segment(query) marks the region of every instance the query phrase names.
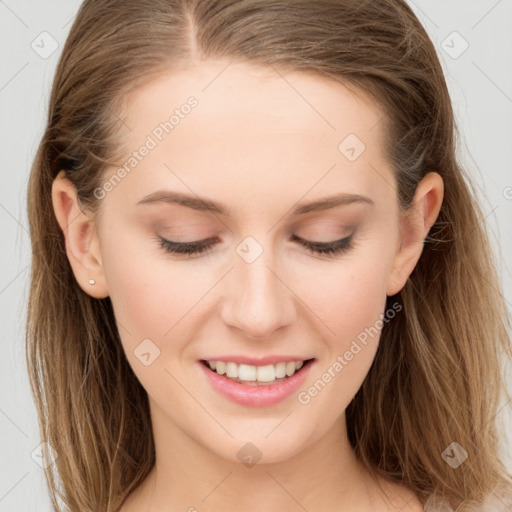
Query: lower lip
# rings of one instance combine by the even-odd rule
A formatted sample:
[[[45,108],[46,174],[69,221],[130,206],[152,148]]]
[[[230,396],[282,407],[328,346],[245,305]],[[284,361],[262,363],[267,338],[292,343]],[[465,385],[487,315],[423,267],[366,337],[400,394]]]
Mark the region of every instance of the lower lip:
[[[237,403],[245,406],[262,407],[273,405],[285,399],[298,390],[305,380],[314,361],[311,361],[292,376],[285,379],[274,384],[266,385],[248,385],[242,384],[220,375],[206,367],[202,362],[198,363],[204,373],[215,390],[225,397]]]

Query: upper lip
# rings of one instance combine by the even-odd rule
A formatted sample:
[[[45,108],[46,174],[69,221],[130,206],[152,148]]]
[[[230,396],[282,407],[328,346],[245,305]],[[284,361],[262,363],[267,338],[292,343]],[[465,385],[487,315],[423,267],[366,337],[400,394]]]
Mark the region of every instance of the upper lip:
[[[244,355],[219,355],[201,359],[205,361],[214,361],[233,362],[239,364],[245,364],[255,366],[264,366],[270,364],[275,364],[281,362],[304,361],[314,358],[310,357],[306,357],[295,355],[272,355],[257,357],[252,357]]]

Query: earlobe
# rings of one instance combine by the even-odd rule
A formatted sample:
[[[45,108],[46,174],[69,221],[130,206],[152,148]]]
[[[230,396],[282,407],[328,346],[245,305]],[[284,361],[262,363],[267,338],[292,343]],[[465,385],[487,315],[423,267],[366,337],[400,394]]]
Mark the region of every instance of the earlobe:
[[[388,281],[386,295],[391,296],[399,292],[404,286],[419,260],[424,248],[424,241],[440,212],[444,194],[443,180],[439,174],[434,172],[428,172],[417,186],[413,202],[409,210],[403,214],[400,223],[400,244],[394,259]]]
[[[100,246],[97,232],[93,216],[80,209],[75,186],[66,176],[64,171],[60,171],[52,183],[52,202],[55,215],[64,237],[66,253],[76,279],[80,287],[88,294],[96,298],[104,298],[108,296],[108,292],[102,263]]]

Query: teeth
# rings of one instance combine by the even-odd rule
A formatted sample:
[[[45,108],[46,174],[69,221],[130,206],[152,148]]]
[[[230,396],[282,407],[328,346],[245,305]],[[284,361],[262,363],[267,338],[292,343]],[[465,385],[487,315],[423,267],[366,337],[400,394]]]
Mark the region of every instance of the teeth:
[[[280,362],[276,364],[271,364],[263,366],[256,366],[244,364],[239,365],[233,362],[215,361],[207,361],[210,369],[221,375],[226,375],[226,377],[236,380],[247,382],[255,382],[268,383],[286,377],[290,377],[303,366],[304,361],[300,361]]]
[[[216,372],[220,375],[222,375],[226,373],[226,365],[224,362],[220,361],[216,361]]]
[[[284,378],[286,375],[286,363],[284,362],[280,362],[275,365],[275,374],[276,378]]]
[[[273,364],[257,367],[257,381],[260,382],[271,382],[275,380],[275,368]]]
[[[249,381],[256,381],[257,379],[257,368],[254,366],[242,364],[238,366],[238,371],[237,375],[240,380]]]
[[[232,362],[227,362],[226,365],[226,376],[230,378],[238,378],[238,366],[236,363]]]

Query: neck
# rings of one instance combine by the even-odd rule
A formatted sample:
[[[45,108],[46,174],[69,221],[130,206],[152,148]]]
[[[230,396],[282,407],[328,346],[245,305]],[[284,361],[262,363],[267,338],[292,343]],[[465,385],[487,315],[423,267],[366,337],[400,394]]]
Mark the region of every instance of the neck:
[[[179,428],[152,403],[151,410],[156,453],[156,464],[142,485],[126,500],[121,512],[173,512],[177,510],[192,512],[224,511],[231,512],[242,510],[246,512],[281,512],[285,510],[315,510],[343,512],[384,510],[388,508],[376,508],[376,503],[383,503],[383,496],[375,480],[357,458],[348,440],[344,413],[323,437],[306,444],[299,453],[284,461],[250,466],[238,461],[228,460],[198,443]]]

